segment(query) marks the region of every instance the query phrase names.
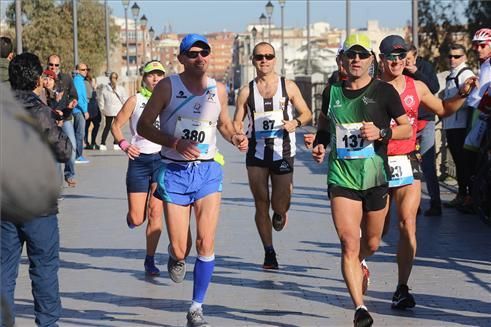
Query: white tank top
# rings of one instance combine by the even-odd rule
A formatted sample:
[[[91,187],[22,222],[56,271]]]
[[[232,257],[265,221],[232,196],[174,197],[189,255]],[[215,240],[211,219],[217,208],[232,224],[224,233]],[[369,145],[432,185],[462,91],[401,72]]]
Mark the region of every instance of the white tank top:
[[[156,153],[160,151],[162,146],[158,144],[152,142],[144,138],[137,133],[137,124],[140,117],[143,111],[148,100],[144,96],[137,92],[136,97],[136,102],[135,107],[132,114],[130,118],[130,129],[132,136],[131,143],[139,148],[141,153],[148,154]],[[154,127],[159,128],[159,118],[158,116],[154,123]]]
[[[296,152],[295,136],[295,132],[289,133],[280,127],[283,125],[282,120],[293,120],[293,109],[287,93],[285,79],[279,76],[277,90],[273,97],[268,99],[263,98],[259,92],[255,79],[249,83],[249,96],[247,104],[247,114],[249,123],[247,131],[247,136],[250,140],[249,145],[248,156],[253,156],[261,160],[276,161],[281,159],[295,156]]]
[[[217,123],[221,110],[221,106],[218,98],[216,82],[214,79],[208,78],[207,87],[203,94],[199,96],[193,95],[183,84],[179,75],[170,75],[171,87],[171,100],[169,104],[160,114],[160,129],[163,133],[171,135],[178,138],[187,139],[197,142],[197,145],[201,152],[198,160],[209,160],[213,159],[217,150],[216,145]],[[188,161],[177,151],[168,147],[162,146],[161,153],[164,159],[169,159],[173,161]]]

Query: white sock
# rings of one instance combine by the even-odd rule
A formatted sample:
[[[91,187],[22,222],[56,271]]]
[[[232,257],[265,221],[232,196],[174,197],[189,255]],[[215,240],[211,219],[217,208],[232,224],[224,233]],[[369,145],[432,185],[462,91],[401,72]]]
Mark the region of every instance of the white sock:
[[[356,307],[355,311],[356,311],[361,308],[362,308],[367,311],[368,311],[367,307],[364,305],[358,305],[360,306]]]
[[[202,308],[202,303],[197,303],[199,302],[192,301],[192,303],[190,307],[189,312],[192,312]]]

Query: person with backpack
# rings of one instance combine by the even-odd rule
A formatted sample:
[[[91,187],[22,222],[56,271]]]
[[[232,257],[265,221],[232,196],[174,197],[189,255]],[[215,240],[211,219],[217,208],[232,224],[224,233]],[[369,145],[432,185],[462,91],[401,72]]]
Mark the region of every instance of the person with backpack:
[[[444,205],[448,207],[456,207],[462,204],[466,197],[470,196],[470,175],[466,174],[467,166],[466,155],[463,148],[468,126],[470,122],[471,114],[471,109],[465,103],[459,110],[450,116],[443,118],[443,127],[447,140],[448,147],[452,156],[456,169],[456,174],[458,186],[458,192],[455,198]],[[467,78],[475,76],[471,68],[467,67],[467,62],[466,50],[463,45],[454,43],[449,46],[449,52],[448,57],[450,69],[450,73],[446,78],[446,85],[443,96],[444,99],[448,99],[454,96],[458,93],[460,87]]]

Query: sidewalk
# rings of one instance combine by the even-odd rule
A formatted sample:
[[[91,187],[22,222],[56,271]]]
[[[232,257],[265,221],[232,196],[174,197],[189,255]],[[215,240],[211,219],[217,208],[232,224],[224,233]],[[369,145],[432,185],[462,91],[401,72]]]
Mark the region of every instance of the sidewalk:
[[[220,139],[220,148],[226,159],[221,216],[216,243],[216,269],[204,306],[206,318],[214,326],[352,326],[353,307],[341,274],[339,242],[331,220],[329,203],[326,196],[326,166],[313,163],[306,149],[298,141],[299,149],[295,163],[294,190],[288,225],[285,230],[274,235],[280,270],[276,272],[262,271],[263,252],[254,222],[254,206],[249,190],[243,155]],[[160,277],[147,278],[142,270],[145,253],[145,229],[128,230],[125,220],[127,207],[125,187],[126,157],[123,152],[110,151],[85,151],[89,164],[77,166],[77,188],[65,189],[65,200],[60,203],[61,262],[60,279],[63,313],[59,326],[184,326],[192,292],[192,271],[196,253],[194,248],[188,260],[188,273],[183,284],[175,284],[168,278],[166,270],[168,240],[164,229],[158,249],[157,261],[162,273]],[[398,237],[395,219],[379,251],[368,262],[372,276],[366,302],[377,326],[491,326],[491,229],[474,216],[462,215],[445,207],[442,218],[420,216],[418,222],[418,252],[410,282],[417,304],[416,309],[403,312],[390,310],[391,298],[397,282],[395,255]],[[19,275],[16,294],[17,312],[17,326],[34,326],[32,298],[26,257],[24,253]],[[442,190],[443,199],[448,199],[452,195]]]

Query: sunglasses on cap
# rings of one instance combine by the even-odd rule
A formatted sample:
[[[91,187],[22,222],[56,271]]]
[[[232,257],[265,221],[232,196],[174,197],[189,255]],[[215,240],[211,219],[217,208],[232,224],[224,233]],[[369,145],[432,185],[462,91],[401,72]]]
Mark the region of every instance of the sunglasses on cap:
[[[349,59],[355,59],[357,55],[359,58],[360,59],[366,59],[370,57],[371,57],[372,54],[370,52],[362,51],[355,51],[349,50],[342,53]]]
[[[261,60],[265,59],[269,61],[273,60],[275,57],[275,55],[273,54],[254,54],[253,57],[255,61],[263,61]]]
[[[200,51],[187,51],[183,53],[189,58],[194,59],[198,57],[198,55],[202,55],[200,56],[204,58],[208,56],[212,52],[208,49],[204,49]]]
[[[448,55],[448,59],[459,59],[464,56],[462,55]]]
[[[407,52],[401,52],[399,53],[395,53],[383,54],[383,57],[388,60],[391,61],[402,60],[406,58],[407,56]]]
[[[60,65],[61,64],[48,63],[49,66],[59,67]]]

